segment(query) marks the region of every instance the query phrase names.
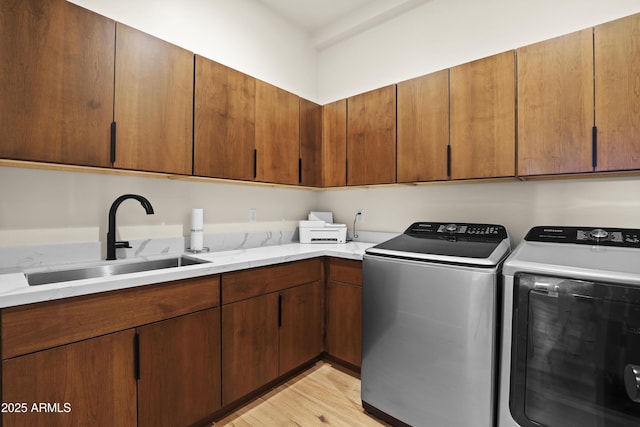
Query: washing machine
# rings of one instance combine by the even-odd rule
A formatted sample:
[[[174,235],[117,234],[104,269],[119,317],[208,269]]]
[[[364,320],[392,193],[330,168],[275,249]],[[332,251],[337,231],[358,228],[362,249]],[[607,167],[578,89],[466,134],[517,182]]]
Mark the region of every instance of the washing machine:
[[[497,375],[498,297],[502,263],[510,251],[510,239],[504,226],[494,224],[418,222],[408,227],[403,234],[366,250],[363,261],[363,319],[361,383],[361,398],[366,411],[394,425],[441,427],[493,427],[495,423],[495,384]]]
[[[498,420],[498,427],[625,427],[640,426],[640,229],[588,227],[540,226],[532,228],[503,265],[504,282]]]

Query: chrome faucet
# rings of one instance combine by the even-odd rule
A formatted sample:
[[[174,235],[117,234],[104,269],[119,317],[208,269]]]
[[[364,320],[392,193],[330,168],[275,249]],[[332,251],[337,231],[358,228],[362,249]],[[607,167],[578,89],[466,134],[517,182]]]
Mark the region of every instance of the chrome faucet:
[[[109,214],[109,221],[107,237],[107,256],[106,260],[116,260],[116,248],[131,248],[131,247],[128,241],[116,241],[116,213],[117,209],[122,202],[127,199],[135,199],[139,201],[148,215],[154,214],[153,208],[149,201],[143,196],[132,194],[126,194],[117,198],[110,207]]]

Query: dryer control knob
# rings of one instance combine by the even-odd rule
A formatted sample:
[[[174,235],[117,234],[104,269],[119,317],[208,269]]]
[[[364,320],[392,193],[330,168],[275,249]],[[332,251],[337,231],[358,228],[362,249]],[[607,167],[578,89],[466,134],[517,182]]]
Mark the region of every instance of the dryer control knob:
[[[457,229],[458,228],[456,224],[448,224],[445,228],[446,231],[451,232],[455,232]]]
[[[636,402],[640,402],[640,366],[629,364],[625,366],[624,375],[624,380],[625,386],[628,396],[632,401]]]
[[[607,237],[608,236],[608,232],[602,229],[598,228],[599,229],[595,229],[591,230],[590,235],[592,238],[597,239],[602,239]]]

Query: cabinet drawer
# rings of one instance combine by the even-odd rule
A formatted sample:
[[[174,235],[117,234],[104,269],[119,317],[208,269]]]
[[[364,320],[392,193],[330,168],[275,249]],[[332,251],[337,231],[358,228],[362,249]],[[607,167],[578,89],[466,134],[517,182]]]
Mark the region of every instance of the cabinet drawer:
[[[219,305],[219,275],[201,278],[191,279],[114,291],[14,307],[4,309],[0,312],[1,342],[1,356],[3,360],[12,357],[98,336],[173,317],[213,307]]]
[[[355,260],[349,260],[337,258],[329,258],[329,280],[339,282],[352,284],[353,285],[362,286],[362,262]]]
[[[222,276],[222,305],[237,301],[303,284],[321,280],[322,276],[321,259],[318,258],[284,264],[229,273]]]

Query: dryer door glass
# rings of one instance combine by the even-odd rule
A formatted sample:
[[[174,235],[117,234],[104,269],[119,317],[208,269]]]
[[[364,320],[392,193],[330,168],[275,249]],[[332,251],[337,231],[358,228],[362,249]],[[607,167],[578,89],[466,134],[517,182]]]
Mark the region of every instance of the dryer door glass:
[[[512,415],[522,426],[560,427],[570,425],[585,427],[623,427],[640,424],[640,288],[518,273],[515,279],[511,390],[510,401]]]

